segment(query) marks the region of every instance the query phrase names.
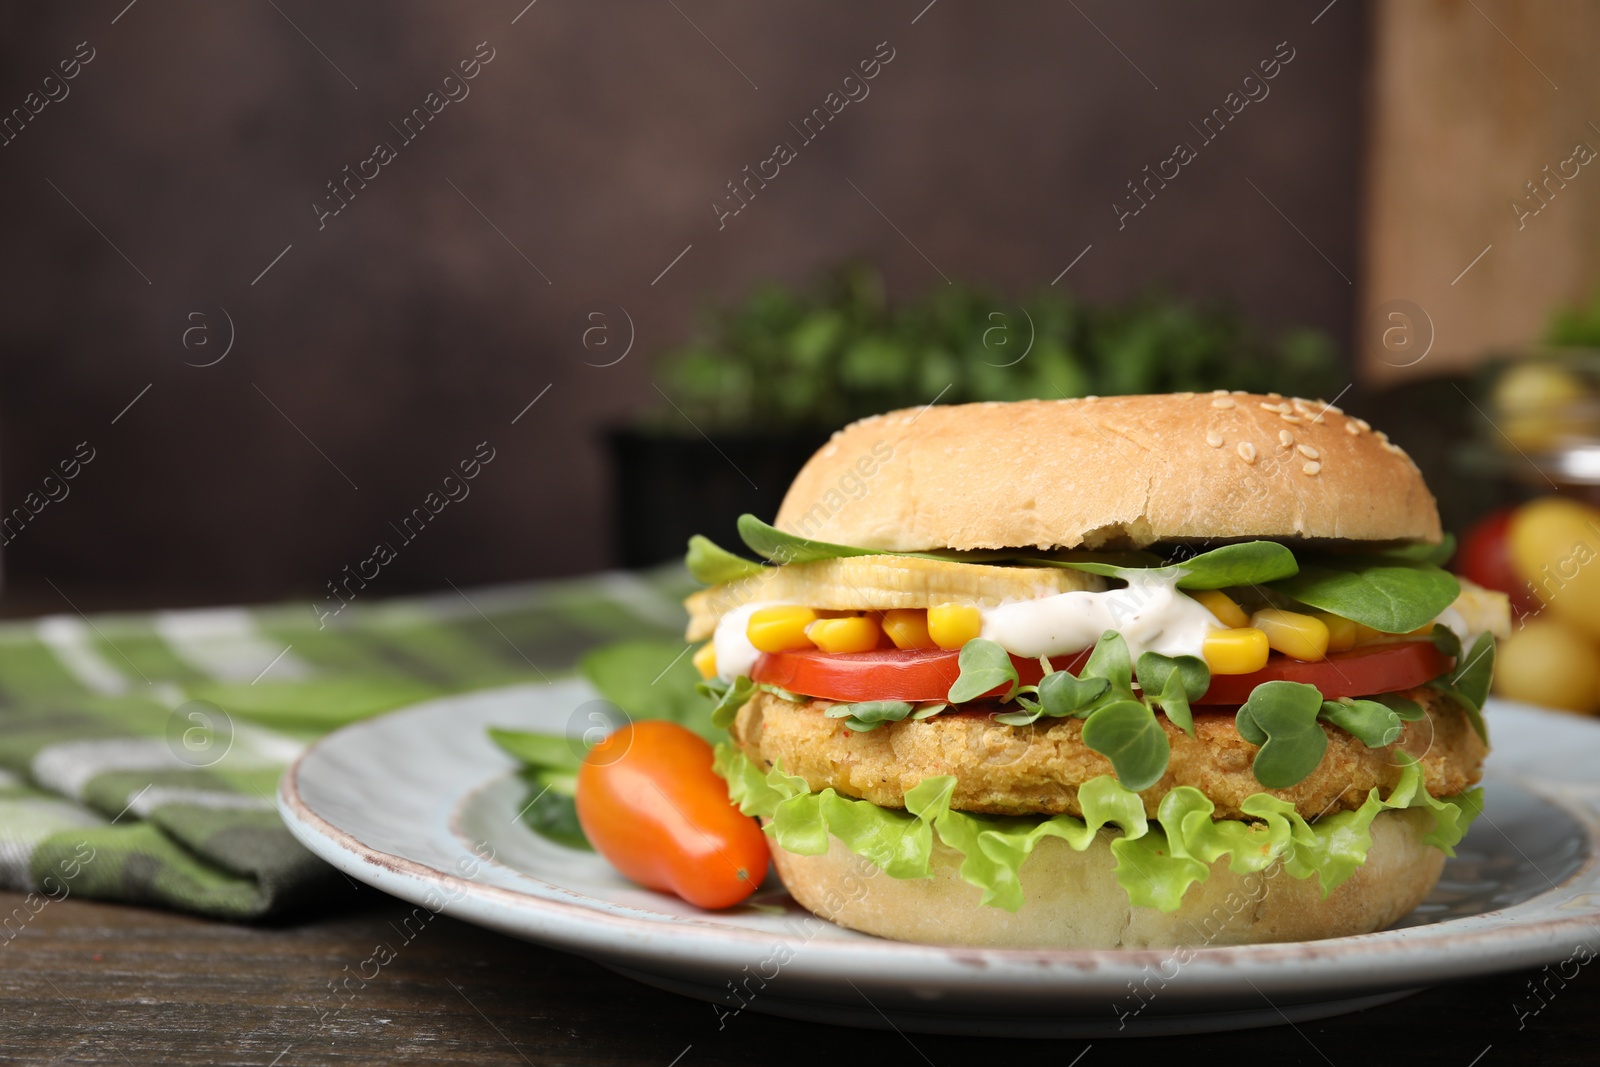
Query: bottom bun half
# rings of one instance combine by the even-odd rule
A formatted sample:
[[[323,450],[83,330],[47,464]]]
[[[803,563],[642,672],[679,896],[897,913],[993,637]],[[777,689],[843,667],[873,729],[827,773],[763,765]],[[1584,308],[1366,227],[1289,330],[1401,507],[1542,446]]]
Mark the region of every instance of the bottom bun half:
[[[1207,881],[1192,885],[1175,912],[1132,906],[1114,875],[1114,858],[1104,834],[1081,853],[1053,836],[1041,840],[1020,870],[1026,901],[1016,913],[981,904],[981,891],[959,878],[961,854],[935,839],[930,878],[900,880],[889,877],[833,839],[826,854],[805,857],[773,846],[774,864],[793,898],[815,914],[846,927],[887,938],[937,944],[1019,948],[1167,948],[1309,940],[1375,932],[1415,909],[1439,880],[1446,856],[1421,841],[1432,825],[1428,812],[1411,809],[1381,813],[1371,826],[1372,844],[1366,863],[1324,899],[1317,879],[1296,880],[1278,865],[1248,875],[1230,872],[1225,857],[1212,865]]]

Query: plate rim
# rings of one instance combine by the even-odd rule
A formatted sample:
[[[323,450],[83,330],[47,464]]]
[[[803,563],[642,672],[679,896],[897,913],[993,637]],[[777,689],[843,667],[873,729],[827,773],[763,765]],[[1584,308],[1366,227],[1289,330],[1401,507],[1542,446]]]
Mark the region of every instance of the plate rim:
[[[679,964],[686,960],[726,967],[792,936],[699,917],[644,918],[502,886],[488,885],[420,861],[374,848],[314,810],[301,793],[299,783],[304,764],[318,753],[401,717],[431,715],[464,699],[547,689],[547,683],[524,683],[429,699],[341,727],[312,742],[286,769],[278,787],[278,808],[294,836],[329,864],[409,902],[426,906],[427,889],[437,888],[453,898],[438,910],[585,956]],[[1570,915],[1462,931],[1457,925],[1532,906],[1586,876],[1593,880],[1600,865],[1600,836],[1595,815],[1574,809],[1567,799],[1517,776],[1495,777],[1562,809],[1585,829],[1590,847],[1587,859],[1560,882],[1510,907],[1427,925],[1323,940],[1188,948],[1186,967],[1203,973],[1205,995],[1244,990],[1265,971],[1281,977],[1284,967],[1320,972],[1318,985],[1332,993],[1352,985],[1373,988],[1372,962],[1386,963],[1382,984],[1398,988],[1439,982],[1441,965],[1449,963],[1452,978],[1490,974],[1555,960],[1550,951],[1568,930],[1593,931],[1600,908],[1574,909]],[[805,957],[824,962],[802,969],[825,981],[828,972],[871,960],[877,980],[937,986],[958,978],[1000,990],[1015,981],[1080,976],[1084,992],[1120,990],[1127,979],[1171,958],[1182,947],[1130,949],[1034,949],[943,945],[872,938],[837,940],[804,939]],[[486,779],[449,785],[452,813],[466,795],[486,785]],[[508,865],[508,869],[566,895],[585,896]],[[521,917],[515,924],[494,913],[502,907]],[[618,952],[617,933],[628,935],[628,952]],[[422,899],[400,890],[412,887]]]

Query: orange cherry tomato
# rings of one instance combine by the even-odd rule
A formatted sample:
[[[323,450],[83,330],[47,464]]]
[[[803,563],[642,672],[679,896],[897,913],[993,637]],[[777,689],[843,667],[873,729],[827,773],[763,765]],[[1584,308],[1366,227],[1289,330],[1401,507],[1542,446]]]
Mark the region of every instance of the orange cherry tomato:
[[[590,750],[578,772],[575,809],[583,831],[594,848],[629,879],[649,888],[671,892],[704,909],[731,907],[751,895],[765,878],[769,859],[768,843],[756,820],[741,813],[729,798],[726,782],[712,771],[713,749],[704,739],[676,723],[651,719],[619,728]]]

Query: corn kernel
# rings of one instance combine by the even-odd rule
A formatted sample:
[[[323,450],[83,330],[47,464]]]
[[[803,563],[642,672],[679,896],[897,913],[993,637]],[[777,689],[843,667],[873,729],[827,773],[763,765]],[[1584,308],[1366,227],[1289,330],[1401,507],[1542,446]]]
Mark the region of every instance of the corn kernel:
[[[1268,608],[1255,612],[1251,620],[1253,626],[1265,633],[1270,648],[1296,659],[1310,661],[1323,660],[1326,656],[1330,642],[1330,631],[1326,624],[1314,616],[1285,610]]]
[[[715,651],[713,642],[708,642],[694,653],[691,662],[698,671],[703,679],[712,679],[717,673]]]
[[[806,634],[806,627],[817,620],[817,614],[809,608],[797,606],[778,606],[758,610],[751,614],[747,627],[747,638],[758,651],[771,653],[813,648],[813,644]]]
[[[1389,633],[1357,623],[1356,645],[1389,644],[1411,642],[1431,637],[1434,624],[1430,622],[1412,631],[1401,633]]]
[[[926,649],[936,647],[930,635],[927,612],[921,609],[896,609],[885,612],[881,627],[898,649]]]
[[[1254,673],[1266,665],[1270,652],[1266,634],[1258,629],[1246,627],[1210,631],[1204,640],[1203,655],[1212,673],[1231,675]]]
[[[1233,628],[1246,628],[1250,626],[1249,617],[1235,601],[1219,590],[1203,590],[1188,594],[1213,614],[1224,627]]]
[[[1361,623],[1356,623],[1356,637],[1355,644],[1364,645],[1389,641],[1393,636]]]
[[[1356,645],[1360,636],[1361,625],[1351,620],[1325,612],[1314,612],[1314,617],[1322,621],[1329,631],[1328,651],[1332,652],[1348,650]]]
[[[820,650],[830,653],[852,653],[869,651],[877,647],[882,632],[876,620],[870,616],[857,616],[845,618],[819,619],[806,627],[806,635]]]
[[[949,650],[958,649],[980,635],[982,622],[981,615],[977,608],[965,605],[947,604],[929,608],[927,612],[927,625],[930,638],[939,648]]]

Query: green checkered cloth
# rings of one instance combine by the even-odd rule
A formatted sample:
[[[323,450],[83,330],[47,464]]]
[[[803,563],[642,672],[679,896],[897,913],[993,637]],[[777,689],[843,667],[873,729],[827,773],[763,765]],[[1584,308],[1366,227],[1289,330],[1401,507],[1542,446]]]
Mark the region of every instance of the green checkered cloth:
[[[582,579],[486,588],[349,605],[322,626],[306,605],[163,612],[150,615],[58,616],[0,625],[0,886],[58,899],[66,895],[157,905],[228,919],[254,919],[316,897],[336,874],[293,839],[276,814],[273,797],[280,773],[309,741],[344,723],[442,694],[521,683],[570,673],[579,656],[599,644],[631,638],[681,637],[684,616],[679,600],[691,589],[686,573],[676,568],[641,574],[615,572]]]

